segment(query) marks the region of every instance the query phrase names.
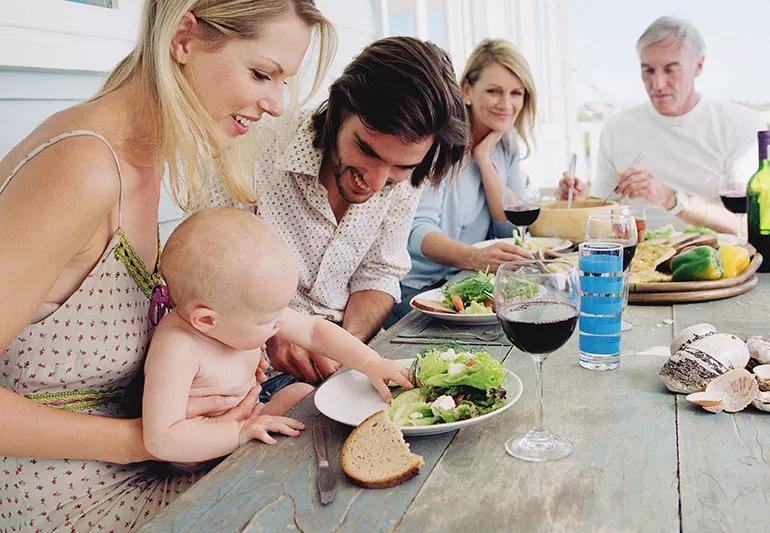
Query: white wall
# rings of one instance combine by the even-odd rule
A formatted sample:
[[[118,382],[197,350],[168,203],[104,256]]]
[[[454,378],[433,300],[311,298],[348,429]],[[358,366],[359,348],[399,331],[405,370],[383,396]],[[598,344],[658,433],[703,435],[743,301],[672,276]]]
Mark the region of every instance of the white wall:
[[[568,68],[569,40],[566,0],[317,0],[317,6],[335,23],[340,42],[334,63],[326,78],[327,84],[338,76],[346,64],[370,42],[388,32],[388,2],[400,3],[415,10],[415,35],[436,40],[427,17],[428,9],[443,6],[446,16],[442,37],[457,70],[461,70],[471,50],[484,37],[504,37],[521,48],[532,67],[539,93],[540,105],[537,151],[522,166],[540,186],[554,185],[567,163],[569,148],[578,141],[574,133],[575,115]],[[74,104],[94,94],[108,72],[131,48],[137,32],[142,0],[120,0],[114,10],[58,0],[0,0],[0,153],[0,157],[51,113]],[[182,215],[164,194],[159,213],[162,236],[166,237]],[[324,99],[325,87],[307,104],[314,105]]]

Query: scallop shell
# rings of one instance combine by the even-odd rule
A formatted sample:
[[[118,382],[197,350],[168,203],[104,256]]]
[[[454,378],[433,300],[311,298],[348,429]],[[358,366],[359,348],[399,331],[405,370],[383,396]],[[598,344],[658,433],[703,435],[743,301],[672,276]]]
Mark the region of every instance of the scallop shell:
[[[708,336],[693,340],[672,355],[663,366],[659,374],[661,380],[668,389],[673,392],[687,394],[704,391],[709,382],[719,376],[733,369],[744,368],[749,358],[748,349],[743,341],[734,335],[728,334],[713,333]]]
[[[770,412],[770,392],[764,392],[760,391],[751,402],[753,406],[762,411]]]
[[[750,353],[750,358],[755,361],[757,365],[761,365],[770,364],[770,340],[764,337],[758,336],[754,336],[749,338],[745,341]]]
[[[717,333],[716,329],[713,325],[705,323],[699,323],[684,329],[675,336],[670,345],[670,354],[672,355],[689,344],[700,339]]]
[[[701,406],[706,410],[716,413],[723,411],[731,413],[738,412],[754,401],[758,393],[758,385],[753,375],[745,369],[741,368],[732,370],[712,380],[706,388],[705,392],[699,392],[688,395],[686,399]]]
[[[756,396],[752,401],[752,405],[758,409],[763,411],[770,412],[770,364],[766,364],[756,366],[752,369],[758,384],[758,392]]]

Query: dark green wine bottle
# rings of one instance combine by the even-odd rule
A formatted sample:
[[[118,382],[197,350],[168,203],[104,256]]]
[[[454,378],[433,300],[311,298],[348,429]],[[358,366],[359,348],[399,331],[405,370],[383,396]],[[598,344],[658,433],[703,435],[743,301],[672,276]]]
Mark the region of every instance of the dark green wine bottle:
[[[747,185],[748,240],[764,258],[763,262],[759,269],[760,272],[770,272],[770,163],[768,159],[768,145],[770,145],[770,131],[758,131],[759,165],[758,169],[750,179]]]

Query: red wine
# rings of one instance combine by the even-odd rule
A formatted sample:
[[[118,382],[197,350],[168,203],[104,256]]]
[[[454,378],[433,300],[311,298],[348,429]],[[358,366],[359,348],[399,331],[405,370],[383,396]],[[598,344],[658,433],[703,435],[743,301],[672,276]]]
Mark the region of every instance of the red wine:
[[[739,214],[746,213],[747,203],[745,191],[731,191],[722,193],[720,197],[725,208],[733,213]]]
[[[507,336],[514,346],[527,353],[551,353],[565,344],[572,334],[577,322],[578,312],[575,307],[566,303],[549,301],[531,302],[514,304],[497,312],[499,322]]]
[[[637,243],[641,242],[644,238],[644,236],[646,229],[646,219],[642,218],[635,218],[635,222],[637,230]]]
[[[624,245],[623,250],[623,270],[625,271],[629,266],[635,254],[636,248],[636,244],[631,245]]]
[[[507,219],[513,224],[517,226],[528,226],[534,223],[538,218],[540,211],[540,207],[529,204],[503,208]]]

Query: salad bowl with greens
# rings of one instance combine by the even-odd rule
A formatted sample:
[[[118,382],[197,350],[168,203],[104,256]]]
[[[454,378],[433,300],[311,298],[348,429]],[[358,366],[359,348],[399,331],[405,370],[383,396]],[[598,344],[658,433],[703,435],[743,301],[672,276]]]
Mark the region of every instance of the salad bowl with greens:
[[[405,435],[430,435],[452,431],[482,422],[500,414],[513,405],[521,397],[523,386],[518,376],[506,369],[486,351],[468,345],[447,345],[426,348],[413,359],[405,359],[398,361],[410,368],[410,373],[416,388],[407,390],[393,389],[394,398],[389,406],[383,401],[364,375],[356,371],[349,371],[334,376],[325,382],[315,393],[315,405],[323,414],[336,421],[355,426],[374,412],[384,409]]]

